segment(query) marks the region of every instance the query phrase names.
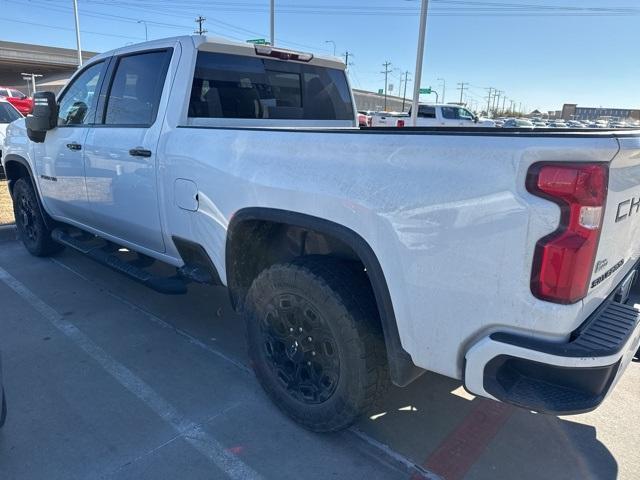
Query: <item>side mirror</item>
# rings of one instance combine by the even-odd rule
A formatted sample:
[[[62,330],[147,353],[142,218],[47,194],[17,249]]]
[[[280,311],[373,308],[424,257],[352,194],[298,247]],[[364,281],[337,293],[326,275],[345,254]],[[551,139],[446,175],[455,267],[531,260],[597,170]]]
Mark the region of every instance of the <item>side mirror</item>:
[[[46,136],[46,132],[57,126],[58,112],[58,107],[56,101],[55,94],[51,92],[36,92],[33,97],[34,104],[32,114],[26,118],[27,133],[30,139],[35,142],[40,143],[44,142]]]
[[[476,114],[473,118],[473,120],[476,124],[477,123],[479,122],[479,118]]]

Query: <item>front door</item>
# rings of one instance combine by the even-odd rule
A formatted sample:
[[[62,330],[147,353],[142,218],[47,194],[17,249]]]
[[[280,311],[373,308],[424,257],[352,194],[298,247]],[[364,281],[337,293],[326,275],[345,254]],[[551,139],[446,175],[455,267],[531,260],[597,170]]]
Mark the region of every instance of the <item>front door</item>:
[[[50,213],[57,217],[72,219],[81,223],[89,223],[90,217],[85,180],[84,163],[84,144],[90,126],[93,122],[96,114],[97,95],[106,70],[106,62],[102,61],[86,67],[69,85],[58,99],[59,109],[57,127],[48,131],[44,143],[34,143],[34,152],[35,168],[43,199]]]
[[[165,248],[161,228],[157,189],[157,160],[155,151],[159,137],[162,123],[157,114],[172,52],[171,48],[153,51],[131,54],[114,58],[111,83],[106,92],[106,99],[101,121],[90,130],[85,141],[85,165],[88,196],[93,216],[92,226],[105,233],[157,252],[163,252]]]

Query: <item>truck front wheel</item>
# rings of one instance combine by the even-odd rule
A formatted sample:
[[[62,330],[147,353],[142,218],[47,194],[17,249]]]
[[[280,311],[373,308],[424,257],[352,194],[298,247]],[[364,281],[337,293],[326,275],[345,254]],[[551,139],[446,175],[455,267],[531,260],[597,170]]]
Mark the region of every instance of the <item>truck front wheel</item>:
[[[336,431],[347,427],[372,407],[375,401],[386,389],[389,383],[384,344],[375,308],[375,302],[363,268],[357,264],[337,259],[309,256],[288,264],[277,264],[263,271],[254,281],[248,293],[244,309],[250,358],[258,379],[269,396],[287,415],[311,430],[321,432]]]
[[[14,213],[17,230],[24,245],[31,254],[37,256],[48,256],[64,248],[51,238],[51,231],[47,226],[40,210],[36,193],[29,179],[24,177],[17,180],[12,192]]]

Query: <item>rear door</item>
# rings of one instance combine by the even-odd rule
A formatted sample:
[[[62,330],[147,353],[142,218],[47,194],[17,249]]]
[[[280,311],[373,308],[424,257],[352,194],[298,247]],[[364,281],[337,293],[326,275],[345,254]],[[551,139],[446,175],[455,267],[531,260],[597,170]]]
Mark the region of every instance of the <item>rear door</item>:
[[[419,105],[417,122],[417,126],[437,126],[438,122],[436,118],[436,107],[429,105]]]
[[[85,141],[85,163],[88,197],[93,217],[91,225],[102,232],[157,252],[164,252],[157,192],[157,160],[155,151],[158,141],[162,122],[158,114],[161,101],[167,80],[167,73],[173,50],[171,47],[113,57],[110,68],[109,85],[105,90],[104,105],[101,109],[101,121],[90,130]]]

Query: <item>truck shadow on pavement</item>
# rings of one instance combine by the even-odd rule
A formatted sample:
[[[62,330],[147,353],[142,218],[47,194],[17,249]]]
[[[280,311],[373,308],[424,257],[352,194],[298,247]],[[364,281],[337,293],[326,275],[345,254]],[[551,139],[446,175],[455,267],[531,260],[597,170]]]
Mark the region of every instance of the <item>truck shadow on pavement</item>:
[[[597,439],[597,428],[564,418],[536,413],[467,394],[458,382],[436,374],[427,373],[406,388],[393,388],[372,414],[358,425],[360,429],[429,470],[448,480],[467,479],[600,479],[604,480],[618,478],[618,464],[609,449]]]

